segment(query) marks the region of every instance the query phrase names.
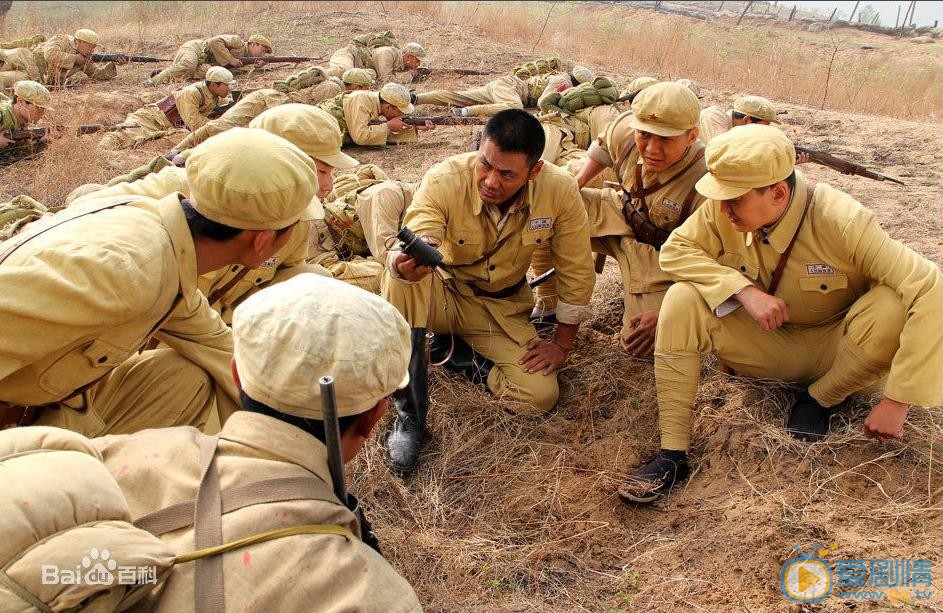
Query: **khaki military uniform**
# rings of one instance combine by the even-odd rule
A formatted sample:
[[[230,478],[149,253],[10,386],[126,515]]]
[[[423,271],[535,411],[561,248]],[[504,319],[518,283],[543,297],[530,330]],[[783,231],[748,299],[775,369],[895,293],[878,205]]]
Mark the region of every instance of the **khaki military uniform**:
[[[311,261],[324,266],[333,277],[355,285],[373,293],[379,293],[381,278],[388,251],[387,242],[400,230],[403,213],[411,203],[419,184],[390,180],[378,180],[362,179],[351,185],[346,192],[336,188],[324,203],[325,219],[316,221],[317,237]]]
[[[11,163],[37,152],[44,148],[45,144],[35,140],[30,140],[11,143],[0,149],[0,163]],[[0,102],[0,131],[4,132],[14,130],[19,130],[26,129],[28,126],[19,122],[13,109],[12,99],[11,101]]]
[[[586,152],[596,137],[613,121],[619,116],[620,111],[616,105],[599,105],[580,110],[568,115],[554,113],[540,118],[545,137],[545,148],[541,159],[569,169],[574,175],[578,173],[587,156]],[[597,186],[602,188],[602,179]]]
[[[175,126],[164,112],[155,104],[150,104],[128,115],[124,123],[134,123],[137,127],[111,132],[104,137],[99,145],[103,148],[115,150],[138,146],[145,142],[170,136],[178,130],[179,126]],[[205,82],[198,82],[176,91],[173,95],[177,110],[185,127],[191,131],[199,129],[208,122],[210,113],[218,106],[220,98],[211,92]]]
[[[383,146],[394,143],[415,141],[417,138],[415,129],[405,131],[396,135],[392,134],[385,123],[370,125],[371,121],[381,120],[379,93],[368,91],[353,91],[343,93],[316,106],[328,112],[336,119],[343,133],[343,144],[348,145],[354,144],[364,146]]]
[[[194,246],[176,193],[160,200],[138,197],[132,203],[84,215],[104,205],[91,200],[75,204],[61,213],[38,220],[2,245],[4,250],[33,235],[0,264],[0,279],[6,287],[17,287],[0,306],[0,403],[44,407],[37,423],[65,427],[90,436],[175,424],[203,425],[215,405],[224,419],[235,407],[236,390],[229,371],[232,348],[231,333],[198,290]],[[141,352],[153,336],[170,348]],[[35,234],[63,220],[69,220],[49,231]]]
[[[699,124],[699,139],[706,145],[715,137],[733,128],[732,119],[732,114],[730,110],[725,110],[718,106],[712,106],[702,110],[700,115]]]
[[[34,59],[32,50],[25,48],[16,48],[18,49],[4,50],[0,49],[0,89],[11,89],[16,82],[22,80],[38,80],[42,77]]]
[[[623,186],[632,193],[645,192],[644,200],[633,197],[633,206],[638,210],[647,210],[647,217],[657,228],[670,232],[706,200],[693,187],[706,170],[703,155],[704,145],[696,141],[680,160],[670,167],[657,173],[646,169],[634,144],[634,132],[626,120],[632,113],[627,111],[612,122],[590,147],[588,156],[606,166],[614,166]],[[623,328],[619,336],[622,342],[632,330],[628,322],[635,314],[658,309],[672,280],[658,266],[658,251],[651,245],[637,240],[626,218],[621,192],[610,188],[582,188],[581,193],[589,218],[594,251],[614,258],[619,265],[623,279],[624,293]],[[538,288],[538,305],[545,309],[553,308],[554,280]],[[535,261],[535,275],[549,269],[550,260]],[[627,150],[627,155],[620,165],[615,164]]]
[[[536,76],[523,80],[515,76],[506,76],[492,81],[480,87],[462,91],[435,90],[418,94],[417,104],[426,104],[444,106],[466,107],[470,116],[490,116],[507,109],[515,108],[536,107],[540,98],[546,93],[553,91],[562,84],[572,86],[573,82],[569,75],[562,73],[550,73]]]
[[[233,265],[201,275],[198,281],[198,287],[210,302],[210,306],[220,314],[226,323],[230,323],[233,309],[246,298],[262,288],[305,272],[327,275],[327,271],[317,264],[306,265],[315,218],[322,216],[314,211],[320,207],[313,207],[300,218],[286,245],[259,267],[245,271],[243,266]],[[120,183],[96,191],[86,197],[98,202],[120,202],[139,195],[160,200],[169,194],[180,193],[189,198],[190,194],[185,168],[168,167],[132,182]]]
[[[43,84],[61,85],[67,81],[76,82],[87,79],[98,80],[110,80],[118,74],[114,62],[109,62],[100,66],[88,61],[80,66],[75,64],[78,53],[74,37],[69,35],[55,35],[45,42],[33,48],[33,55],[34,61],[41,75]]]
[[[329,61],[329,68],[324,72],[329,76],[341,77],[346,70],[353,68],[367,68],[372,69],[377,73],[377,86],[390,82],[405,84],[412,82],[413,74],[406,67],[403,61],[403,51],[396,47],[382,47],[370,48],[352,44],[334,52]]]
[[[267,88],[252,92],[243,97],[217,119],[209,121],[186,137],[173,147],[178,151],[183,151],[194,147],[210,137],[235,127],[246,127],[254,118],[270,108],[291,102],[301,102],[309,104],[316,104],[342,93],[344,89],[333,80],[327,80],[312,88],[288,94]]]
[[[546,412],[557,402],[559,391],[556,375],[526,374],[518,364],[528,342],[537,336],[528,319],[534,300],[524,278],[536,248],[549,241],[556,264],[560,300],[557,313],[559,322],[577,325],[590,315],[589,303],[595,279],[589,243],[589,227],[573,176],[565,171],[547,163],[534,181],[528,182],[506,215],[481,203],[475,180],[476,152],[451,157],[428,171],[402,221],[419,236],[425,235],[438,240],[445,260],[437,273],[417,283],[408,283],[384,271],[382,293],[405,317],[411,326],[439,333],[455,333],[468,342],[472,348],[494,362],[486,385],[494,394],[516,402],[514,409],[525,413]]]
[[[384,612],[412,612],[422,610],[411,587],[381,556],[361,541],[358,519],[333,495],[326,448],[319,440],[291,425],[263,415],[240,410],[223,426],[213,463],[225,501],[241,488],[261,481],[275,479],[302,481],[311,492],[286,501],[257,504],[222,513],[220,535],[224,543],[274,530],[312,524],[339,526],[353,534],[347,537],[336,534],[310,534],[286,536],[234,550],[222,555],[222,590],[227,610],[251,605],[265,611],[295,611],[306,610]],[[110,436],[94,440],[108,468],[122,488],[134,519],[177,504],[195,500],[201,488],[201,448],[214,440],[188,427],[145,431],[131,436]],[[194,609],[195,563],[176,564],[165,585],[146,597],[141,607],[161,613]],[[161,535],[162,540],[180,553],[197,550],[197,534],[191,524]],[[211,590],[214,586],[202,583],[202,590]],[[213,534],[200,530],[201,539]]]
[[[205,40],[195,39],[183,43],[174,56],[172,64],[150,79],[156,85],[173,81],[197,78],[203,78],[209,68],[216,65],[230,68],[234,72],[240,70],[229,67],[234,58],[240,58],[248,55],[247,46],[240,36],[234,35],[219,35]]]
[[[797,170],[797,184],[785,214],[769,233],[762,230],[747,234],[735,231],[715,201],[710,201],[678,228],[661,250],[661,268],[676,281],[665,298],[658,324],[655,367],[663,449],[687,450],[689,444],[692,407],[699,380],[701,354],[713,351],[740,375],[777,379],[809,385],[809,393],[824,407],[834,406],[856,391],[867,388],[886,376],[885,396],[897,401],[920,406],[937,406],[943,390],[943,334],[937,320],[943,309],[943,278],[937,266],[887,235],[870,211],[849,196],[823,183],[816,186],[803,222],[809,185]],[[732,296],[749,285],[768,289],[772,273],[799,227],[798,234],[775,294],[787,303],[790,321],[773,331],[764,332]]]

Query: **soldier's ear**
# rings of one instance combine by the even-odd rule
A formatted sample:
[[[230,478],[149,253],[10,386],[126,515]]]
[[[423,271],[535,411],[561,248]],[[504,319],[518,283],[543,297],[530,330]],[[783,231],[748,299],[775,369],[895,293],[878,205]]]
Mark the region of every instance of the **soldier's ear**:
[[[528,180],[534,180],[538,176],[540,172],[543,167],[544,161],[543,159],[539,159],[530,170],[528,176]]]

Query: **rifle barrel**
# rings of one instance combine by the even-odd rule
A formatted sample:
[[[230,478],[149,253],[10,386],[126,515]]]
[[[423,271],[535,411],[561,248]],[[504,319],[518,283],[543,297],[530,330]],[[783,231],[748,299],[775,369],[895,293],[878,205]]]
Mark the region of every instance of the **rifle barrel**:
[[[797,153],[805,153],[809,155],[811,161],[826,166],[844,174],[860,176],[874,180],[881,181],[888,181],[896,183],[900,185],[906,185],[901,180],[892,177],[872,171],[857,163],[843,159],[826,152],[805,147],[799,145],[795,145],[795,149]]]
[[[324,376],[319,379],[325,437],[325,443],[327,448],[328,462],[335,494],[342,504],[348,505],[348,499],[344,472],[343,459],[341,453],[339,425],[336,407],[336,399],[334,389],[334,379],[330,376]]]

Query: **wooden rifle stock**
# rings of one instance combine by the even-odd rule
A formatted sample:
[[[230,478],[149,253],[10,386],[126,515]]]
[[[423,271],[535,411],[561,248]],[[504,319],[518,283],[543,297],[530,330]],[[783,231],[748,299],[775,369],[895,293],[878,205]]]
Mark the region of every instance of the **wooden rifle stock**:
[[[795,149],[797,153],[805,153],[809,155],[811,161],[828,167],[838,171],[844,174],[860,176],[879,181],[890,181],[902,185],[906,184],[897,179],[883,174],[868,170],[863,166],[851,161],[843,159],[826,152],[796,145]]]

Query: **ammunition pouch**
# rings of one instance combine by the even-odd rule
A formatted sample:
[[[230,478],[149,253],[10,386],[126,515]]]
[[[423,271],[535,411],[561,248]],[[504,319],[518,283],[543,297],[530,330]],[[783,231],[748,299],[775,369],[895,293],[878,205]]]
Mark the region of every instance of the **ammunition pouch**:
[[[648,217],[640,212],[632,205],[632,196],[623,192],[623,210],[625,218],[633,233],[636,241],[651,245],[657,252],[669,237],[670,231],[659,228],[652,223]]]

